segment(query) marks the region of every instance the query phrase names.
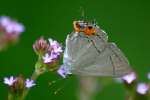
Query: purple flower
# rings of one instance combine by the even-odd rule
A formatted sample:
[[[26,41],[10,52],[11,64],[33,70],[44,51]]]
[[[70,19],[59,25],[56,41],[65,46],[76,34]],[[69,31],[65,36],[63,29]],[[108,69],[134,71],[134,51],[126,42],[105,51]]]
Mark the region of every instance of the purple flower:
[[[54,52],[59,54],[60,53],[63,51],[61,46],[60,45],[57,41],[53,40],[50,38],[48,39],[51,47],[52,47],[53,51]]]
[[[69,74],[72,74],[69,69],[70,68],[65,67],[67,66],[62,65],[57,71],[58,74],[64,78],[67,78],[65,77]]]
[[[10,78],[5,77],[4,79],[4,83],[10,86],[14,85],[12,84],[16,81],[16,77],[15,79],[12,75]]]
[[[0,25],[4,27],[7,27],[8,26],[10,22],[10,18],[6,16],[1,16],[0,19]]]
[[[51,56],[51,54],[50,56],[47,52],[43,58],[44,62],[44,63],[48,63],[52,62],[53,58]]]
[[[30,88],[36,85],[34,81],[35,80],[26,79],[25,84],[26,88]]]
[[[148,79],[150,79],[150,71],[147,75]]]
[[[2,16],[1,18],[0,16],[0,24],[4,29],[6,32],[7,33],[12,34],[10,33],[15,33],[19,35],[20,33],[24,32],[25,29],[23,25],[22,24],[10,19],[10,18],[6,16]]]
[[[150,87],[146,84],[144,83],[140,83],[137,85],[137,89],[136,90],[138,93],[143,95],[146,94],[149,88]]]
[[[49,63],[53,61],[55,58],[56,60],[62,51],[63,51],[62,48],[58,42],[54,40],[50,39],[49,40],[51,50],[46,53],[43,58],[44,62],[45,63]]]
[[[128,83],[129,84],[131,84],[135,79],[136,81],[136,76],[135,72],[131,72],[131,73],[122,77],[122,79]]]

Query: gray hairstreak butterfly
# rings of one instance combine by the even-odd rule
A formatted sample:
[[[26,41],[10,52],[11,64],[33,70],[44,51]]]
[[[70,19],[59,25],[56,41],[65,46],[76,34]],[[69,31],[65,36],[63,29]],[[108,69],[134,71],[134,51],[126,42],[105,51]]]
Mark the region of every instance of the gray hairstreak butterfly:
[[[128,74],[133,71],[132,70],[129,64],[128,60],[123,53],[117,46],[116,44],[112,42],[108,42],[108,38],[107,33],[106,33],[97,25],[95,23],[83,21],[73,21],[74,31],[66,37],[66,47],[64,53],[63,61],[63,65],[58,69],[58,73],[65,78],[67,74],[74,74],[86,76],[107,76],[120,77],[124,75]]]

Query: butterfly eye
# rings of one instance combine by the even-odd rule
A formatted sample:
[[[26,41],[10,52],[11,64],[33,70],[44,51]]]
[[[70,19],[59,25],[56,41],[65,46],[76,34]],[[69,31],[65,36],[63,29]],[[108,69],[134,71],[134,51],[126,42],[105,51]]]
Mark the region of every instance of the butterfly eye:
[[[80,27],[79,23],[74,24],[76,25],[76,27],[80,28]]]

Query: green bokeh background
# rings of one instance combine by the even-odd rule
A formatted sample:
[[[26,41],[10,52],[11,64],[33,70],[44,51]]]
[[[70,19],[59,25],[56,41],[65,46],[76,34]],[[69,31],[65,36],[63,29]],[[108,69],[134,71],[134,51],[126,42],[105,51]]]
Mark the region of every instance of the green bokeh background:
[[[137,72],[141,81],[147,81],[146,74],[150,69],[150,52],[149,54],[150,46],[150,5],[150,1],[142,0],[0,0],[0,15],[6,15],[16,19],[23,23],[26,27],[26,30],[21,36],[20,42],[17,45],[9,47],[10,48],[0,53],[0,100],[7,100],[7,87],[3,83],[3,77],[13,75],[17,75],[22,74],[26,77],[30,77],[31,74],[34,68],[34,64],[37,58],[33,51],[32,46],[35,40],[41,36],[48,38],[50,37],[59,41],[64,44],[65,38],[68,33],[72,31],[72,21],[81,19],[81,14],[80,7],[84,8],[86,18],[90,20],[96,19],[99,25],[108,33],[110,41],[114,41],[122,50],[128,58],[132,66]],[[37,82],[37,86],[33,88],[27,98],[27,100],[77,100],[77,94],[78,80],[76,76],[73,77],[67,80],[60,81],[52,86],[47,85],[49,81],[61,78],[57,75],[52,73],[48,73],[43,75],[39,78]],[[96,100],[114,100],[124,100],[124,90],[122,85],[112,82],[112,84],[108,86],[101,92],[97,92]],[[53,94],[54,91],[64,85],[65,83],[65,87],[56,95]]]

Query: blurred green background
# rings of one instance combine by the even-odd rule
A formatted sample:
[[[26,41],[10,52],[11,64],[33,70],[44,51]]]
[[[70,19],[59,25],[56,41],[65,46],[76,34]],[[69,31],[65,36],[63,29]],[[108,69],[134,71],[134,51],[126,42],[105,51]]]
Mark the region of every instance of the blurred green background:
[[[149,54],[150,46],[150,5],[150,1],[142,0],[0,0],[0,15],[6,15],[16,19],[21,22],[26,26],[26,30],[21,36],[20,42],[17,45],[9,47],[8,49],[0,53],[0,100],[7,100],[7,87],[3,83],[3,77],[13,75],[17,75],[22,74],[26,77],[30,77],[33,70],[37,58],[34,52],[33,53],[32,45],[36,39],[42,36],[55,39],[64,44],[65,39],[66,35],[72,31],[72,21],[81,19],[81,12],[80,7],[84,8],[86,18],[90,20],[96,19],[96,20],[103,30],[104,29],[108,34],[110,41],[114,41],[122,50],[128,58],[132,66],[137,72],[141,81],[147,81],[146,77],[146,73],[150,70],[150,52]],[[37,86],[32,89],[27,97],[27,100],[73,100],[77,100],[77,94],[78,80],[76,76],[72,77],[69,79],[60,81],[52,86],[49,86],[48,83],[53,80],[60,78],[58,75],[52,73],[48,73],[39,77],[37,81]],[[96,95],[96,100],[114,100],[124,100],[124,90],[123,85],[112,82],[113,83],[106,87],[102,92],[100,90]],[[53,92],[57,89],[64,86],[64,87],[56,96]]]

